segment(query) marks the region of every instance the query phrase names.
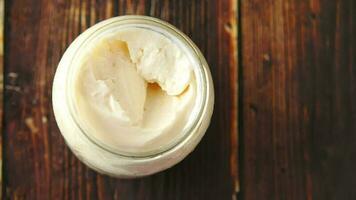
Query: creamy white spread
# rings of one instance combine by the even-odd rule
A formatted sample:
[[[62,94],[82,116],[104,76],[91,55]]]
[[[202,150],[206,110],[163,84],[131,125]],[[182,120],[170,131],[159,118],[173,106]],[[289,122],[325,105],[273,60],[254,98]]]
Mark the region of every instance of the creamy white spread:
[[[196,85],[191,63],[184,51],[174,42],[170,40],[165,36],[152,30],[141,28],[130,27],[115,32],[103,37],[91,45],[81,62],[80,68],[75,76],[74,97],[78,116],[85,125],[87,132],[104,144],[125,152],[138,153],[154,151],[172,143],[183,134],[183,130],[186,126],[195,103],[196,95]]]

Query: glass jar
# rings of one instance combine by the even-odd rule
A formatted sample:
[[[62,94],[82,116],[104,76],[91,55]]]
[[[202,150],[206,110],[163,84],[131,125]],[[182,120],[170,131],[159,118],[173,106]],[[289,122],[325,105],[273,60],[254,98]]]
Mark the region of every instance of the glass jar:
[[[161,171],[170,167],[181,161],[185,157],[195,148],[208,128],[213,110],[214,98],[214,92],[212,78],[207,63],[202,54],[196,46],[188,37],[171,25],[165,22],[155,18],[144,16],[120,16],[103,21],[91,27],[78,36],[68,48],[64,54],[59,64],[54,78],[52,96],[54,115],[60,130],[67,144],[75,155],[83,162],[91,168],[99,172],[116,177],[130,178],[148,175]],[[181,136],[172,144],[162,147],[156,149],[156,151],[138,154],[129,153],[107,146],[85,131],[75,110],[73,100],[73,85],[72,81],[73,72],[78,68],[78,61],[88,45],[99,38],[104,34],[108,32],[112,32],[128,26],[131,27],[148,28],[161,34],[178,44],[193,61],[195,64],[193,68],[197,84],[197,89],[196,112],[192,112],[193,117],[189,121],[186,129],[182,130]]]

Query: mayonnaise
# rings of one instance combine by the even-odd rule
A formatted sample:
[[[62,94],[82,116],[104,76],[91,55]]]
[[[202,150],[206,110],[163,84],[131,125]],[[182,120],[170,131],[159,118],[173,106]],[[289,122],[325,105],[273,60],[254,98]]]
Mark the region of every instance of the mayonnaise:
[[[165,22],[155,18],[144,16],[120,16],[103,21],[91,27],[78,36],[70,45],[63,55],[58,65],[53,83],[52,98],[54,115],[61,133],[69,147],[77,158],[96,171],[113,176],[129,178],[149,175],[171,167],[182,160],[196,147],[208,128],[213,111],[214,97],[213,83],[207,62],[199,50],[189,38],[173,26]]]
[[[137,154],[147,152],[151,152],[171,144],[182,134],[195,102],[196,96],[195,79],[192,72],[192,65],[188,58],[176,44],[160,34],[148,29],[140,28],[125,28],[102,38],[95,43],[91,44],[81,63],[80,68],[75,76],[74,97],[75,105],[82,123],[89,129],[88,134],[105,144],[120,151]]]

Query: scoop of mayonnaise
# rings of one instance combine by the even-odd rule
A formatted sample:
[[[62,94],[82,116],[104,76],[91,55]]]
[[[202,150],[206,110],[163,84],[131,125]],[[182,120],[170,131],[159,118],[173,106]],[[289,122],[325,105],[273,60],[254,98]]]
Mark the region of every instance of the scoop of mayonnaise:
[[[86,54],[80,63],[80,68],[75,76],[74,94],[75,104],[79,117],[84,124],[89,134],[101,142],[116,149],[126,152],[137,153],[153,151],[172,143],[181,136],[194,106],[196,98],[196,84],[191,62],[178,45],[164,36],[152,30],[132,27],[124,29],[103,37],[91,45]]]

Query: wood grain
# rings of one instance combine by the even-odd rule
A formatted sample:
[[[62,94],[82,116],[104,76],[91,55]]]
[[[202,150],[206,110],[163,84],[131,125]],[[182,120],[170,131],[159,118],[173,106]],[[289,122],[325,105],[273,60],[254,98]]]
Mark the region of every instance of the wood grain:
[[[236,0],[226,1],[191,0],[180,1],[146,0],[109,1],[95,0],[56,0],[50,1],[44,0],[6,1],[5,32],[6,42],[5,53],[5,73],[4,130],[4,190],[7,199],[228,199],[235,198],[238,189],[237,154],[237,47]],[[172,23],[192,38],[205,55],[211,69],[215,85],[216,97],[215,111],[209,130],[195,151],[180,164],[168,170],[149,177],[132,180],[120,180],[98,174],[80,163],[67,148],[59,132],[52,113],[51,96],[52,79],[57,65],[63,52],[77,35],[96,22],[110,17],[125,14],[141,14],[154,16]]]
[[[3,133],[2,132],[3,112],[3,87],[4,89],[3,80],[3,61],[4,43],[4,39],[3,35],[4,29],[4,1],[2,0],[0,0],[0,188],[2,188],[2,179],[3,181],[2,174],[2,168],[3,162],[2,157],[2,137]],[[2,199],[2,192],[0,195],[0,200]]]
[[[224,0],[219,1],[197,0],[168,1],[160,0],[129,0],[125,1],[83,0],[26,0],[5,1],[5,57],[3,151],[3,190],[5,199],[250,199],[356,199],[356,175],[354,171],[356,167],[356,66],[355,39],[356,3],[352,0],[263,0]],[[132,180],[122,180],[100,175],[80,163],[66,147],[54,120],[51,105],[51,84],[57,64],[63,52],[78,34],[97,22],[110,17],[125,14],[141,14],[153,16],[169,21],[191,37],[203,52],[211,68],[216,92],[215,112],[208,132],[195,151],[180,164],[166,171],[149,177]]]
[[[337,0],[333,1],[321,0],[263,0],[241,1],[241,52],[240,105],[241,145],[241,199],[356,199],[356,175],[354,171],[356,167],[356,103],[356,53],[355,48],[356,22],[356,2],[352,0]]]

